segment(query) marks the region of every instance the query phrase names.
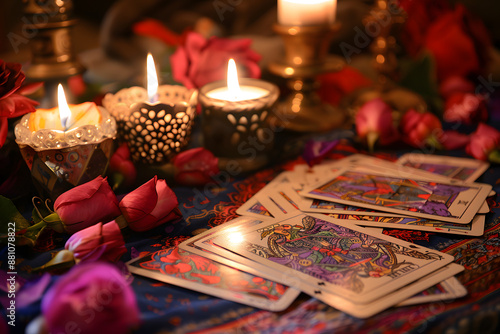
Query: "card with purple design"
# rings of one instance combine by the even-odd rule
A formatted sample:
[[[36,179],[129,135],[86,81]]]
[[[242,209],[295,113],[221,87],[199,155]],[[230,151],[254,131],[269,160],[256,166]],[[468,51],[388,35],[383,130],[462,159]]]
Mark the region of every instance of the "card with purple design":
[[[321,215],[312,215],[300,214],[278,222],[269,222],[239,229],[236,233],[221,233],[211,240],[216,245],[280,272],[280,280],[303,291],[317,290],[320,296],[322,292],[346,299],[357,304],[366,304],[397,290],[439,269],[453,261],[453,256],[403,241],[356,226],[348,224],[344,221]]]
[[[474,182],[479,177],[488,169],[489,165],[487,162],[473,159],[425,154],[409,153],[402,156],[398,159],[397,164],[418,169],[466,182]]]
[[[343,169],[312,186],[308,187],[301,192],[303,196],[332,202],[402,215],[406,215],[434,220],[463,224],[469,224],[483,205],[492,188],[490,185],[477,183],[465,183],[438,181],[431,181],[400,172],[396,177],[390,172],[372,171],[366,168],[356,167]]]
[[[359,212],[347,213],[342,214],[334,213],[329,213],[328,216],[339,219],[347,220],[350,223],[365,227],[377,227],[395,229],[400,229],[422,231],[426,231],[438,233],[476,236],[480,236],[484,234],[485,222],[485,215],[476,215],[471,223],[467,224],[460,224],[447,222],[435,221],[417,217],[401,216],[396,215],[386,216],[380,216],[368,214],[363,214]]]
[[[404,306],[439,301],[445,301],[454,300],[463,297],[467,295],[467,290],[460,282],[456,277],[453,276],[419,293],[412,297],[405,300],[396,306]]]

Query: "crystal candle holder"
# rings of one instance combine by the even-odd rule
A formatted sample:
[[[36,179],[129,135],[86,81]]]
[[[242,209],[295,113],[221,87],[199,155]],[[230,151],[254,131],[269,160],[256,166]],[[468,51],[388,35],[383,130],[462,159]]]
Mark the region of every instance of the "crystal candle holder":
[[[204,146],[219,158],[220,165],[224,168],[230,162],[236,163],[245,171],[253,170],[264,166],[268,161],[268,155],[274,145],[274,133],[267,121],[279,96],[279,88],[271,83],[256,79],[240,79],[241,86],[254,87],[266,90],[266,94],[259,98],[237,101],[230,101],[211,97],[206,94],[224,87],[228,84],[223,80],[207,84],[200,89],[199,100],[202,107],[202,129]]]
[[[157,102],[153,103],[148,102],[148,94],[146,89],[141,87],[134,87],[123,89],[114,94],[108,94],[104,97],[103,104],[117,120],[119,139],[127,142],[134,162],[149,164],[162,164],[168,162],[173,156],[181,151],[189,142],[193,121],[196,115],[197,91],[193,89],[188,89],[182,86],[172,85],[160,85],[158,89]]]
[[[101,115],[101,122],[96,125],[84,125],[65,131],[46,129],[41,129],[37,131],[30,131],[29,124],[31,114],[25,114],[15,128],[16,141],[23,157],[31,173],[35,186],[42,197],[54,200],[62,193],[76,186],[92,180],[99,175],[104,176],[113,151],[113,141],[117,133],[115,120],[106,109],[99,107]]]

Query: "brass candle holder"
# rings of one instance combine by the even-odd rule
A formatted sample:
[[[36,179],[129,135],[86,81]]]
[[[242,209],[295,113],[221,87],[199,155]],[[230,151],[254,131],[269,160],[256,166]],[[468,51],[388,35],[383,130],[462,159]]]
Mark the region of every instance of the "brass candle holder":
[[[397,120],[406,110],[413,109],[423,112],[428,109],[427,104],[422,97],[414,92],[400,86],[396,83],[399,79],[400,74],[397,53],[399,49],[396,37],[402,26],[406,20],[406,14],[396,0],[376,0],[370,14],[365,17],[363,21],[365,27],[372,26],[376,26],[380,28],[379,35],[375,36],[370,46],[370,50],[373,58],[372,64],[375,74],[375,80],[373,85],[355,92],[346,98],[343,103],[344,108],[353,120],[354,120],[359,108],[369,101],[375,98],[381,98],[395,109],[394,116]]]
[[[39,1],[31,0],[23,0],[24,4],[24,12],[32,23],[27,28],[36,33],[30,43],[32,58],[30,66],[27,68],[26,73],[29,78],[33,80],[50,80],[63,78],[81,73],[83,72],[84,68],[77,59],[73,48],[72,37],[72,29],[76,22],[73,16],[73,5],[71,0],[58,1],[54,0]]]
[[[342,25],[338,23],[330,25],[288,26],[278,24],[274,26],[274,30],[283,38],[285,45],[285,54],[283,62],[270,64],[269,69],[271,73],[287,79],[287,85],[290,91],[284,99],[280,101],[275,109],[275,113],[270,121],[289,130],[304,132],[322,132],[336,128],[343,124],[345,117],[341,109],[336,109],[331,105],[323,103],[317,94],[318,83],[316,79],[319,74],[341,70],[345,63],[338,57],[328,55],[328,49],[331,41]]]

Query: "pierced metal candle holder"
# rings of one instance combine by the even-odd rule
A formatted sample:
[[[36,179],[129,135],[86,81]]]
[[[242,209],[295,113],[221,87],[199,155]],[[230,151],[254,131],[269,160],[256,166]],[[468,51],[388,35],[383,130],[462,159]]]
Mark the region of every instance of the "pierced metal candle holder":
[[[183,86],[169,85],[163,85],[158,87],[158,102],[149,104],[147,90],[141,87],[133,87],[121,90],[115,94],[108,94],[104,97],[103,104],[117,120],[119,139],[128,143],[132,159],[136,162],[148,164],[160,164],[168,162],[173,156],[181,151],[189,142],[193,121],[196,115],[197,91],[193,89],[189,90]]]
[[[272,73],[288,80],[287,85],[290,92],[277,106],[272,121],[288,129],[303,132],[311,132],[326,131],[340,126],[344,122],[345,117],[342,111],[322,102],[316,92],[318,87],[316,78],[319,74],[341,70],[345,63],[338,57],[328,56],[329,44],[334,36],[339,30],[341,25],[337,23],[332,25],[304,26],[293,26],[275,25],[274,30],[283,37],[285,45],[285,56],[283,62],[270,64],[269,69]]]
[[[244,171],[255,170],[267,164],[269,160],[269,154],[274,145],[274,133],[267,122],[279,95],[279,88],[274,84],[260,80],[244,78],[239,80],[240,86],[249,86],[262,88],[270,92],[260,98],[240,101],[228,101],[206,96],[209,92],[227,85],[225,80],[214,82],[203,86],[200,90],[199,100],[202,107],[202,129],[204,146],[219,158],[219,163],[222,168],[235,168],[228,165],[237,163],[237,167]]]
[[[103,108],[99,108],[101,113],[102,122],[96,125],[85,125],[66,131],[43,129],[32,132],[29,128],[30,114],[26,114],[15,127],[16,141],[23,157],[31,173],[35,186],[42,197],[54,200],[62,193],[76,186],[92,180],[99,175],[104,176],[113,151],[113,141],[116,136],[116,123],[113,117]]]

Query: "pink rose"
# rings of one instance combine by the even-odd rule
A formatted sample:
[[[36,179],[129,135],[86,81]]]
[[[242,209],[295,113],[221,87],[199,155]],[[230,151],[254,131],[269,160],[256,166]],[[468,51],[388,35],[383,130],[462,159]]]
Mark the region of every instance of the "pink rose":
[[[126,186],[131,186],[135,182],[137,175],[137,171],[135,166],[130,157],[130,151],[127,143],[123,142],[114,153],[110,159],[109,172],[119,175],[123,179]]]
[[[194,186],[203,185],[211,181],[213,176],[219,173],[218,160],[211,152],[204,148],[201,147],[188,150],[180,153],[173,158],[172,162],[175,169],[174,173],[176,182],[183,185]]]
[[[363,104],[356,114],[355,121],[356,130],[359,137],[363,142],[367,143],[371,151],[374,147],[377,141],[381,145],[387,145],[396,141],[399,137],[398,131],[394,124],[391,107],[380,98],[376,98]]]
[[[213,37],[206,39],[201,35],[192,31],[187,36],[185,46],[179,46],[174,54],[170,57],[172,69],[173,78],[189,89],[194,88],[200,88],[206,84],[214,81],[226,79],[227,75],[228,62],[230,58],[234,59],[237,65],[241,66],[239,76],[243,77],[260,78],[261,72],[258,63],[262,57],[249,48],[252,42],[250,39],[228,39]]]
[[[106,179],[99,176],[93,180],[75,187],[65,192],[58,197],[54,204],[54,210],[63,224],[63,231],[55,229],[59,232],[67,231],[65,232],[72,234],[89,226],[95,225],[99,222],[109,222],[121,214],[118,205],[118,201]]]
[[[498,154],[500,147],[500,132],[494,128],[483,123],[479,123],[477,130],[471,135],[470,142],[466,148],[466,152],[470,155],[479,160],[498,162]]]
[[[101,260],[111,262],[117,261],[126,251],[124,240],[119,227],[115,221],[111,221],[111,222],[104,224],[100,222],[75,233],[68,239],[65,245],[65,249],[73,252],[75,259],[82,261],[94,261]]]
[[[54,284],[43,297],[41,305],[41,310],[50,333],[65,333],[69,332],[92,333],[110,333],[123,334],[128,333],[139,325],[139,312],[134,292],[116,267],[106,263],[90,262],[76,266],[58,280]]]
[[[447,98],[445,109],[443,116],[444,121],[449,122],[457,122],[469,125],[477,124],[480,122],[485,122],[488,118],[488,109],[484,97],[470,93],[456,93]]]
[[[127,195],[120,201],[119,206],[122,213],[129,226],[132,230],[140,232],[148,230],[167,222],[179,219],[181,216],[178,206],[178,201],[176,196],[172,190],[167,185],[165,180],[158,180],[156,175],[155,177]]]
[[[403,116],[400,123],[400,131],[403,137],[403,140],[410,145],[417,148],[421,148],[425,146],[440,147],[439,137],[442,135],[442,126],[440,120],[433,114],[429,112],[420,113],[413,109],[409,109]]]

